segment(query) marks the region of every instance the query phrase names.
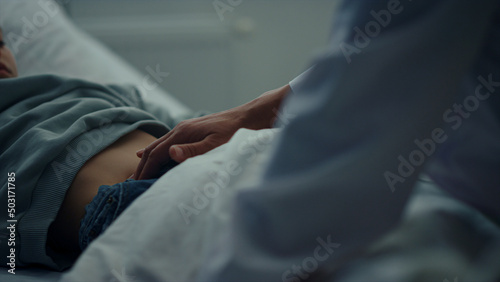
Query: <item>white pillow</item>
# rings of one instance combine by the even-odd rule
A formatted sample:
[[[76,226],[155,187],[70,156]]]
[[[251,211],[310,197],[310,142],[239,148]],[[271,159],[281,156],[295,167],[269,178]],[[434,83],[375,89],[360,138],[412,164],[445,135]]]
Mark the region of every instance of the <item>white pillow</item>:
[[[162,90],[151,75],[142,75],[128,64],[100,43],[78,28],[68,19],[63,10],[54,0],[1,0],[0,5],[0,26],[3,30],[4,39],[16,58],[20,77],[39,74],[54,74],[80,78],[100,83],[130,83],[136,85],[144,95],[146,99],[167,108],[171,116],[178,119],[190,115],[191,111],[172,96]]]

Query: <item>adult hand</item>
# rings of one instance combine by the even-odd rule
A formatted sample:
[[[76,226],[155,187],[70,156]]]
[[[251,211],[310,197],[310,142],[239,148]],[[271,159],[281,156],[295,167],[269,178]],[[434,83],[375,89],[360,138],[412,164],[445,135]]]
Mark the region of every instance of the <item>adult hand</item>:
[[[144,149],[137,152],[138,157],[141,157],[141,161],[138,166],[133,178],[138,180],[157,177],[162,166],[172,159],[180,163],[187,159],[207,152],[229,141],[236,131],[241,128],[256,129],[270,128],[273,123],[280,104],[283,98],[290,90],[289,84],[280,88],[266,92],[255,100],[235,108],[221,112],[197,118],[186,120],[181,122],[168,133],[148,146]]]

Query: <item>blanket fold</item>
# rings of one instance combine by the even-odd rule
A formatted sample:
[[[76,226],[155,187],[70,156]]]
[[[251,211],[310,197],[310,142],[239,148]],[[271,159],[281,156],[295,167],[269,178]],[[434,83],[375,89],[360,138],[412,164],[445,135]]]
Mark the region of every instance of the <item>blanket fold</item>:
[[[113,85],[105,86],[81,80],[48,75],[35,76],[0,80],[0,146],[1,154],[0,159],[2,180],[0,192],[0,203],[7,203],[10,189],[11,206],[16,208],[11,212],[0,212],[0,263],[5,266],[15,256],[15,265],[20,266],[39,264],[60,270],[69,267],[73,261],[74,256],[51,256],[46,244],[48,228],[55,218],[67,190],[76,174],[86,161],[124,135],[136,129],[140,129],[156,137],[160,137],[169,131],[167,126],[145,110],[145,106],[140,94],[134,87]],[[6,227],[15,225],[15,237]],[[14,236],[14,244],[9,245],[6,241]],[[6,176],[15,174],[8,183]]]

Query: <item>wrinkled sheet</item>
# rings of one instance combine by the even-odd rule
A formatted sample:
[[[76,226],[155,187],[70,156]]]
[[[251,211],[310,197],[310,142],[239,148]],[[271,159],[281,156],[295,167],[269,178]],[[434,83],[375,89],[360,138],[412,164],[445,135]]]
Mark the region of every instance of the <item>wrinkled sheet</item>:
[[[108,281],[125,277],[131,281],[191,281],[195,279],[202,260],[213,236],[218,236],[217,231],[230,220],[231,201],[236,191],[250,187],[258,181],[263,165],[267,159],[269,145],[276,135],[277,129],[256,131],[240,129],[228,143],[205,154],[188,160],[172,169],[158,180],[151,188],[142,195],[107,229],[103,235],[92,243],[79,259],[74,267],[60,281]]]
[[[256,186],[268,156],[269,145],[276,136],[278,129],[254,131],[241,128],[228,143],[204,155],[190,159],[168,172],[144,194],[135,201],[102,236],[92,243],[69,272],[62,277],[61,281],[149,281],[193,281],[198,277],[201,264],[208,258],[213,242],[229,236],[220,231],[230,221],[232,201],[237,191]],[[430,180],[424,178],[419,181],[400,226],[366,249],[341,261],[329,262],[320,269],[323,276],[316,276],[318,281],[447,281],[494,281],[492,277],[499,277],[500,228],[474,209],[454,199],[436,187]]]

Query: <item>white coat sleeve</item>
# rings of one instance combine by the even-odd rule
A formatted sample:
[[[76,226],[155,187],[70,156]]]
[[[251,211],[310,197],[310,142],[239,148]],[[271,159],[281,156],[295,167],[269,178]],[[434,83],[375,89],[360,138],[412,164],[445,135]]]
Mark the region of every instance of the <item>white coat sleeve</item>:
[[[332,34],[329,51],[317,60],[314,66],[301,81],[294,86],[293,94],[286,98],[282,111],[282,133],[275,143],[271,158],[259,187],[240,192],[235,199],[234,218],[219,242],[215,242],[200,276],[200,281],[298,281],[308,278],[312,271],[328,261],[333,261],[375,240],[396,224],[417,177],[427,157],[418,165],[401,165],[417,147],[415,142],[429,139],[439,143],[445,136],[438,130],[445,110],[452,105],[464,75],[474,63],[484,43],[494,10],[498,7],[497,1],[475,1],[451,0],[413,1],[409,0],[359,1],[345,0],[340,9]]]

